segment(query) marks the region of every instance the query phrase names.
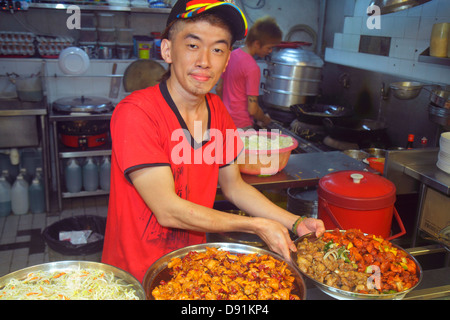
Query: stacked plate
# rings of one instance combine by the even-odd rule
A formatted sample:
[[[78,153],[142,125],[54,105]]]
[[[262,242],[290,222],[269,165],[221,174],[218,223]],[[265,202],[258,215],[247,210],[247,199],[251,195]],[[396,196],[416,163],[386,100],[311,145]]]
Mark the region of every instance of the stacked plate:
[[[446,132],[441,135],[440,140],[440,150],[438,156],[438,158],[437,167],[443,171],[450,174],[450,132]]]

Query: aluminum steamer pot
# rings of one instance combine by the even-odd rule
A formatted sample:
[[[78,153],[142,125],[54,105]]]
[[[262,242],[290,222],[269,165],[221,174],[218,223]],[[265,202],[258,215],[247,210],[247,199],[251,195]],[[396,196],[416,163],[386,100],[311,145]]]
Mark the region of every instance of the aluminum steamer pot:
[[[143,280],[143,287],[147,295],[147,300],[154,300],[152,293],[153,289],[159,285],[162,280],[167,282],[172,278],[168,264],[173,258],[182,258],[192,251],[201,252],[206,252],[206,248],[217,248],[224,251],[228,251],[235,254],[253,254],[268,255],[278,260],[284,261],[287,263],[287,267],[295,278],[294,284],[295,288],[291,293],[298,295],[302,301],[306,299],[306,286],[300,271],[291,261],[286,261],[280,256],[270,251],[260,248],[234,243],[206,243],[204,244],[194,245],[179,249],[165,255],[156,261],[147,271]]]
[[[322,68],[324,64],[323,60],[312,52],[300,48],[296,49],[288,48],[273,53],[273,56],[268,56],[267,67],[263,72],[266,80],[263,86],[264,95],[263,100],[266,105],[276,108],[289,110],[290,106],[304,103],[308,96],[317,96],[321,82]]]

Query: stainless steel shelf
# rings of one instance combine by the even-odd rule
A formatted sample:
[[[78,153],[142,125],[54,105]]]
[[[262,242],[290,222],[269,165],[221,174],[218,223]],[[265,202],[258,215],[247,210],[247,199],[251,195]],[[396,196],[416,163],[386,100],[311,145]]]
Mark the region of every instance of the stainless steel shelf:
[[[46,9],[67,10],[68,6],[74,5],[78,6],[81,10],[86,11],[111,11],[145,13],[166,14],[170,13],[171,8],[157,8],[135,7],[114,6],[104,5],[86,5],[70,4],[48,3],[30,3],[28,8],[41,9]]]
[[[75,193],[66,192],[62,192],[62,197],[65,198],[69,198],[84,197],[91,196],[108,195],[109,193],[109,191],[99,190],[101,189],[94,191],[83,191]]]
[[[444,58],[434,57],[430,56],[430,48],[427,49],[419,55],[418,61],[421,62],[439,65],[450,66],[450,58]]]
[[[108,156],[111,156],[111,151],[109,148],[109,150],[105,150],[85,151],[80,151],[64,152],[60,152],[59,155],[60,158],[63,159],[73,158],[82,157],[82,158],[87,157]]]
[[[53,138],[56,176],[57,188],[58,205],[60,212],[62,209],[62,198],[71,198],[104,195],[108,195],[109,191],[100,190],[100,189],[91,192],[84,191],[73,193],[63,191],[62,184],[63,180],[61,176],[61,163],[63,159],[74,158],[94,157],[101,156],[111,156],[111,144],[107,143],[106,145],[87,150],[79,150],[68,148],[61,146],[60,142],[58,138],[59,137],[57,123],[62,121],[97,120],[108,121],[111,119],[112,113],[90,114],[56,114],[52,112],[49,115],[49,120],[53,127]]]

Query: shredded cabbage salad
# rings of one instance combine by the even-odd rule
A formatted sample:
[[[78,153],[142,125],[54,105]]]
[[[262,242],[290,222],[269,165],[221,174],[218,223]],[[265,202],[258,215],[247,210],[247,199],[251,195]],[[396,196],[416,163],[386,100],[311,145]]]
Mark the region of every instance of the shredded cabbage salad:
[[[245,149],[250,150],[274,150],[283,149],[292,146],[294,143],[291,137],[285,136],[278,136],[272,137],[263,135],[259,135],[255,134],[256,135],[251,135],[243,137],[243,141],[244,143]]]
[[[24,279],[12,279],[4,287],[0,288],[0,299],[9,300],[140,300],[131,284],[127,284],[122,280],[116,278],[112,272],[110,273],[101,270],[91,269],[81,269],[79,270],[49,271],[42,271],[29,273]]]

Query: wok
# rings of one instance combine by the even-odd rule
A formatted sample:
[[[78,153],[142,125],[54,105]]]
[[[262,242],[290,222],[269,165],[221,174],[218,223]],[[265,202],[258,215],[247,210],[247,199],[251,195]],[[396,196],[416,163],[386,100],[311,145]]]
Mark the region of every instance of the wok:
[[[295,114],[298,120],[304,122],[314,124],[318,124],[322,125],[325,118],[338,118],[349,117],[353,115],[353,111],[351,108],[333,105],[321,104],[297,104],[290,107],[291,111]]]
[[[386,125],[382,122],[374,120],[368,119],[346,118],[334,119],[328,118],[323,119],[323,123],[327,132],[332,138],[345,141],[354,142],[358,142],[368,140],[377,139],[385,133],[386,129]]]

